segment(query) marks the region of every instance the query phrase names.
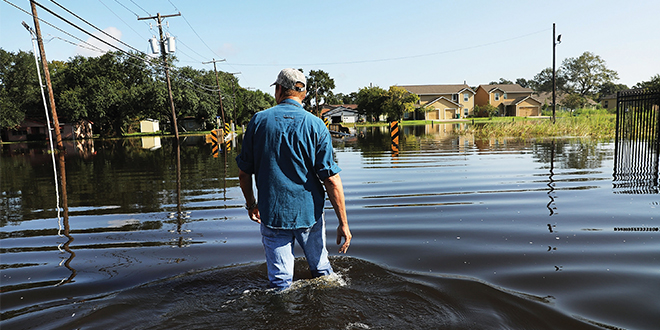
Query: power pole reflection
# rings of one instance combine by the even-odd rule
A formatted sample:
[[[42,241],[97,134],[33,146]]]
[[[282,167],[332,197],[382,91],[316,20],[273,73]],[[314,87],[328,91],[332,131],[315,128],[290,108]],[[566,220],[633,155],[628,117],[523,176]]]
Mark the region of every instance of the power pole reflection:
[[[176,230],[172,230],[169,232],[175,232],[179,234],[179,238],[175,240],[177,246],[181,248],[189,245],[188,240],[189,242],[190,238],[186,238],[182,235],[191,231],[182,229],[182,227],[186,219],[190,218],[190,212],[185,212],[182,210],[181,195],[181,157],[180,144],[177,138],[176,141],[176,189],[177,209],[176,213],[170,213],[169,219],[170,218],[176,217],[177,222],[177,226]]]
[[[555,199],[555,191],[554,170],[555,146],[555,142],[553,139],[551,146],[550,169],[549,181],[547,185],[549,187],[548,196],[550,200],[546,206],[550,212],[549,216],[553,216],[556,212],[555,213],[556,208]]]
[[[57,285],[60,286],[72,282],[77,273],[77,271],[71,266],[71,262],[75,257],[76,255],[70,247],[70,245],[74,240],[73,236],[70,235],[69,217],[68,210],[68,202],[66,186],[66,177],[64,153],[62,152],[58,152],[60,176],[60,185],[62,197],[63,218],[61,222],[58,216],[58,221],[61,225],[57,234],[61,237],[63,236],[69,239],[63,244],[59,244],[57,249],[62,252],[66,251],[69,255],[69,258],[59,264],[61,267],[63,265],[71,271],[71,275],[67,278],[61,280]]]

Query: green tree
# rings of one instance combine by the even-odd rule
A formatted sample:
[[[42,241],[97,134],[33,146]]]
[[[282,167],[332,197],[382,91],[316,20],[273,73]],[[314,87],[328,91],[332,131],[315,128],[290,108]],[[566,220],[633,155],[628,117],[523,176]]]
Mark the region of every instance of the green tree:
[[[402,87],[396,86],[391,86],[388,91],[382,107],[384,112],[388,117],[389,120],[400,120],[405,112],[415,112],[415,105],[419,100],[418,95],[411,93]]]
[[[311,112],[316,112],[317,105],[328,104],[328,98],[332,99],[332,91],[335,87],[334,79],[330,77],[328,73],[322,70],[311,70],[307,76],[307,95],[303,101],[305,109]],[[316,103],[318,99],[318,104]]]
[[[498,108],[490,104],[485,104],[487,105],[479,106],[475,106],[474,113],[479,117],[492,117],[497,116],[499,112]]]
[[[599,100],[600,101],[603,97],[614,94],[620,91],[627,90],[628,86],[624,84],[616,84],[612,82],[606,82],[599,87],[599,91],[597,95],[597,100]]]
[[[492,81],[489,83],[490,85],[501,84],[513,84],[515,83],[511,81],[501,77],[499,81]]]
[[[365,116],[368,121],[378,121],[380,116],[384,113],[383,108],[384,103],[387,98],[387,91],[377,86],[363,87],[357,92],[356,101],[358,113]]]
[[[542,70],[542,71],[535,75],[533,79],[529,81],[529,88],[532,88],[535,92],[539,93],[546,92],[553,92],[553,73],[552,68],[549,67]],[[557,75],[555,78],[557,92],[565,92],[567,88],[566,87],[566,81],[565,77]]]
[[[517,80],[516,78],[515,84],[517,84],[521,86],[522,87],[526,88],[530,88],[530,82],[528,81],[524,78],[518,78]]]
[[[118,53],[109,52],[99,57],[87,57],[77,56],[72,59],[61,73],[56,101],[58,105],[58,110],[71,121],[83,118],[89,119],[94,122],[94,129],[105,136],[118,136],[125,132],[128,124],[137,118],[147,116],[157,119],[164,119],[166,111],[159,111],[155,109],[170,109],[165,107],[167,98],[166,88],[158,88],[152,78],[152,73],[145,59]]]
[[[657,75],[652,76],[649,81],[645,81],[639,82],[633,87],[635,88],[645,88],[656,89],[660,89],[660,74],[655,74]]]
[[[38,119],[45,119],[45,115],[39,87],[35,61],[33,54],[21,51],[13,53],[0,49],[0,126],[3,128],[10,128],[18,126],[27,117]]]
[[[584,106],[587,102],[586,98],[579,94],[570,94],[565,97],[562,102],[564,106],[574,110],[583,108]]]
[[[583,97],[588,96],[593,96],[601,85],[618,79],[618,72],[607,68],[605,61],[599,56],[587,51],[577,58],[568,58],[563,61],[560,70],[560,75],[565,78],[570,93],[576,93]]]

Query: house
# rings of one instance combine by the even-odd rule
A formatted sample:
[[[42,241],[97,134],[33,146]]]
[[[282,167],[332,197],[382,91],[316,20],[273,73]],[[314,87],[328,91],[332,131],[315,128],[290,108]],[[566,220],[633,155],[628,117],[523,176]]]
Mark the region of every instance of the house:
[[[566,106],[565,98],[570,94],[557,91],[555,98],[557,105],[555,110],[560,111],[568,111],[573,110]],[[552,92],[542,92],[535,96],[534,97],[541,102],[544,106],[547,105],[548,109],[552,110]],[[596,102],[589,98],[585,98],[585,102],[584,107],[587,108],[596,108],[597,104]]]
[[[331,123],[354,123],[358,122],[361,118],[358,113],[356,105],[331,105],[329,106],[324,106],[322,110],[322,115],[321,115],[323,119],[328,118]]]
[[[493,85],[479,85],[476,91],[475,102],[476,106],[484,106],[489,104],[499,109],[500,116],[517,116],[524,117],[541,115],[541,101],[532,96],[533,89],[525,88],[517,84],[495,84]]]
[[[49,140],[47,124],[44,120],[29,119],[25,119],[19,126],[13,129],[2,129],[2,141],[14,142],[19,141]],[[73,123],[66,123],[60,122],[60,134],[63,139],[79,139],[92,138],[92,122],[83,119]],[[54,132],[52,137],[55,139]]]
[[[607,109],[609,113],[610,112],[615,112],[617,107],[617,94],[612,94],[606,96],[602,98],[600,102],[603,108]]]
[[[457,84],[455,85],[409,85],[399,86],[412,93],[418,95],[420,108],[426,108],[425,120],[439,120],[463,118],[474,114],[475,97],[476,93],[466,84]]]

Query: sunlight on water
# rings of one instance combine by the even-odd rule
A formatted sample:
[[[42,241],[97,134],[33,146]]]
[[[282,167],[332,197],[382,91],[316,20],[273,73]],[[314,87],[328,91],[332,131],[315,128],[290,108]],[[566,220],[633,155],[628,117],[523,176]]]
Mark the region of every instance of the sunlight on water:
[[[613,144],[579,140],[533,141],[479,141],[451,136],[452,126],[404,127],[399,150],[391,150],[388,130],[375,128],[335,142],[354,240],[347,256],[337,257],[334,242],[336,221],[330,205],[326,205],[329,249],[336,275],[312,280],[304,262],[297,261],[294,287],[280,294],[269,290],[258,226],[246,218],[234,160],[241,141],[227,157],[214,158],[202,139],[186,139],[180,151],[181,168],[177,167],[175,148],[167,138],[157,150],[142,149],[138,141],[94,141],[94,153],[66,155],[68,214],[57,220],[50,158],[46,155],[21,156],[4,151],[2,161],[2,221],[0,235],[2,310],[3,329],[78,328],[349,329],[431,328],[482,329],[566,329],[611,328],[654,329],[660,322],[658,299],[660,275],[658,231],[660,197],[644,187],[628,186],[623,189],[613,183]]]

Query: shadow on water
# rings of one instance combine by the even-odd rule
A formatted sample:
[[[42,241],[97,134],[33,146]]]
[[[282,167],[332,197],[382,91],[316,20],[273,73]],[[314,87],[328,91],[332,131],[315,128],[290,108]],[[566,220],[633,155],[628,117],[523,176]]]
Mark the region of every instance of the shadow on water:
[[[292,288],[282,293],[277,293],[265,288],[265,265],[261,263],[218,268],[176,276],[98,297],[88,297],[77,302],[74,308],[54,307],[37,313],[28,319],[12,320],[6,325],[13,329],[30,328],[42,326],[53,329],[93,328],[172,329],[424,329],[587,329],[596,327],[561,313],[548,306],[549,299],[504,291],[471,279],[445,277],[388,269],[363,260],[347,257],[338,257],[331,260],[339,276],[321,280],[305,278],[297,279]],[[304,261],[297,259],[296,273],[308,273]]]

